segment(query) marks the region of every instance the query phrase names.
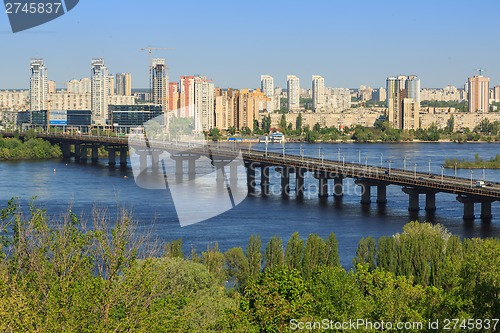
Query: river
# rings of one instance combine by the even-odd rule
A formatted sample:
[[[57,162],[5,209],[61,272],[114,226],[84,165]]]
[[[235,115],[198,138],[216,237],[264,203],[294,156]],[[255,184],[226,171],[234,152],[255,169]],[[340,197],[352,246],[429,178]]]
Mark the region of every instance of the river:
[[[37,205],[46,208],[50,216],[56,218],[70,207],[78,215],[88,219],[94,206],[107,209],[112,216],[120,206],[130,209],[137,220],[139,233],[150,233],[162,243],[182,237],[186,253],[193,247],[200,251],[217,241],[221,250],[226,250],[232,247],[245,247],[251,234],[260,234],[264,244],[274,235],[281,236],[285,244],[291,234],[298,231],[303,238],[312,232],[326,238],[332,231],[337,235],[342,266],[351,267],[359,239],[368,236],[378,237],[401,232],[405,223],[415,219],[443,224],[451,233],[464,237],[500,237],[500,201],[492,204],[493,219],[489,222],[482,222],[479,218],[472,222],[463,222],[463,207],[452,194],[438,193],[436,197],[437,211],[432,215],[426,215],[422,196],[420,212],[411,215],[407,210],[408,199],[399,186],[389,186],[387,190],[388,204],[382,209],[374,201],[369,207],[362,207],[356,185],[349,178],[344,181],[345,195],[341,204],[335,203],[331,195],[326,202],[322,202],[315,196],[307,196],[301,201],[295,200],[293,191],[290,199],[282,199],[280,195],[248,197],[233,209],[203,222],[184,227],[180,227],[169,191],[144,189],[136,186],[131,169],[109,168],[103,158],[98,165],[82,164],[57,160],[0,162],[0,199],[3,207],[11,197],[18,197],[24,208],[34,195]],[[310,144],[286,143],[286,153],[299,155],[302,148],[305,155],[337,160],[339,156],[347,162],[359,162],[388,167],[403,169],[406,160],[407,169],[413,170],[416,163],[418,171],[427,172],[430,164],[432,173],[454,175],[454,169],[441,169],[445,158],[473,159],[477,152],[482,159],[488,159],[500,152],[500,144],[496,143],[434,143]],[[484,170],[486,182],[500,182],[500,170]],[[281,152],[283,147],[279,144],[269,144],[269,151]],[[483,170],[477,169],[473,171],[473,179],[483,179]],[[471,178],[470,170],[458,170],[459,177]],[[253,144],[251,148],[265,150],[265,144]],[[316,181],[310,175],[306,175],[306,185]],[[271,183],[278,184],[277,174],[273,171]],[[480,207],[476,206],[476,217]]]

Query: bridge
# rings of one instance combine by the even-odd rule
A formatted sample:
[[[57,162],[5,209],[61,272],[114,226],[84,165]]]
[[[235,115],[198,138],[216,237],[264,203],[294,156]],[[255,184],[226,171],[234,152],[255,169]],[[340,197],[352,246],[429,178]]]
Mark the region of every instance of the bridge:
[[[333,195],[336,199],[343,197],[343,179],[352,178],[361,188],[361,204],[366,205],[371,204],[372,188],[376,188],[376,203],[384,206],[387,202],[386,188],[390,185],[400,186],[409,197],[408,211],[416,211],[420,209],[420,195],[425,195],[425,211],[432,212],[436,210],[436,193],[442,192],[456,195],[457,201],[463,204],[464,210],[463,219],[468,220],[474,219],[474,204],[481,204],[480,218],[489,221],[492,217],[492,203],[500,200],[500,183],[487,183],[483,186],[476,186],[474,179],[470,179],[413,171],[397,169],[389,169],[366,164],[350,163],[325,159],[286,154],[285,149],[282,154],[248,149],[241,150],[246,172],[248,190],[250,195],[255,195],[257,186],[256,170],[260,169],[260,186],[262,196],[269,195],[270,177],[270,168],[275,168],[281,175],[280,183],[282,196],[287,197],[291,194],[290,181],[295,174],[295,194],[297,198],[303,198],[305,189],[304,182],[305,174],[309,172],[318,180],[318,197],[328,197],[329,180],[333,180]],[[183,162],[188,160],[188,173],[190,178],[194,177],[196,160],[201,156],[209,156],[220,175],[225,173],[225,167],[229,166],[231,179],[235,178],[236,169],[231,162],[240,150],[235,143],[226,143],[206,142],[202,143],[188,142],[153,141],[142,138],[131,142],[140,158],[141,170],[148,169],[148,157],[151,161],[149,173],[160,171],[159,155],[167,150],[176,164],[176,174],[183,174]],[[126,166],[129,146],[129,139],[125,137],[37,133],[37,136],[60,146],[65,159],[74,157],[76,161],[86,161],[90,150],[93,163],[98,160],[98,147],[104,147],[108,152],[108,161],[110,166],[116,165],[116,153],[120,152],[120,166]],[[5,137],[13,137],[15,133],[0,133]],[[25,137],[22,132],[19,137]],[[218,176],[218,181],[224,179]]]

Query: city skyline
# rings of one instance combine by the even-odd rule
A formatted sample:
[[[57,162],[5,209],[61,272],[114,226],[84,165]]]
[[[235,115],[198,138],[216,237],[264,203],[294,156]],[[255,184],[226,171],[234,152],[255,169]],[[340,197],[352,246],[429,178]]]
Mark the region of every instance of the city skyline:
[[[198,73],[212,79],[221,87],[258,87],[260,72],[272,75],[277,86],[286,87],[286,75],[292,73],[304,79],[316,74],[324,76],[326,86],[355,88],[362,84],[383,88],[387,74],[411,73],[421,77],[423,87],[463,86],[476,68],[486,68],[485,75],[492,78],[491,86],[500,85],[500,66],[497,61],[500,50],[492,41],[496,40],[495,15],[500,4],[494,1],[483,1],[481,7],[471,1],[459,1],[449,4],[426,1],[400,4],[396,7],[389,2],[384,4],[368,2],[356,7],[349,3],[316,2],[307,6],[295,6],[289,2],[277,1],[272,3],[257,1],[251,6],[223,1],[215,8],[209,4],[166,3],[153,0],[142,6],[117,5],[112,2],[100,3],[100,11],[94,11],[92,3],[83,2],[74,10],[57,20],[25,32],[11,34],[6,16],[0,19],[0,40],[10,48],[0,55],[2,74],[0,78],[0,89],[19,89],[26,86],[25,63],[32,58],[44,58],[53,79],[58,83],[88,76],[88,58],[105,58],[110,73],[131,72],[136,88],[148,88],[148,54],[139,49],[151,46],[175,49],[154,51],[152,56],[165,58],[171,77]],[[123,24],[119,30],[110,28],[110,16],[132,23],[139,17],[147,17],[152,6],[158,12],[169,13],[164,20],[150,20],[147,25]],[[262,39],[261,23],[273,21],[269,32],[273,38]],[[297,33],[291,36],[284,31],[290,20],[297,25]],[[398,49],[406,50],[405,55],[391,51],[396,45],[389,43],[389,38],[396,40]],[[300,41],[305,46],[292,51],[287,46]],[[183,25],[186,11],[190,13],[190,25]],[[474,48],[465,47],[473,40]],[[481,15],[470,15],[480,9]],[[393,29],[402,25],[406,29]],[[240,12],[246,15],[231,15]]]

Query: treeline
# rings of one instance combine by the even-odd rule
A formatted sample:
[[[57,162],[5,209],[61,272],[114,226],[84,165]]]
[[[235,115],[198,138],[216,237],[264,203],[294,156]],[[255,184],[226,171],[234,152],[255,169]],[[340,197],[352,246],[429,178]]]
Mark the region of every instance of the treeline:
[[[39,159],[56,158],[62,156],[62,155],[59,145],[51,145],[50,142],[37,138],[34,131],[31,130],[26,132],[26,135],[24,141],[20,140],[19,137],[15,138],[4,138],[0,137],[0,160],[10,160],[33,159]]]
[[[402,233],[391,237],[361,239],[359,244],[354,269],[347,271],[339,265],[336,236],[332,233],[326,240],[314,234],[303,239],[295,232],[285,244],[279,237],[272,237],[264,247],[259,236],[252,236],[245,249],[234,248],[222,253],[215,244],[200,254],[193,250],[186,257],[181,240],[170,242],[162,249],[146,247],[151,243],[134,237],[134,223],[126,211],[115,220],[96,210],[91,225],[87,226],[70,211],[60,220],[50,222],[46,212],[31,205],[30,216],[24,217],[12,199],[0,213],[2,232],[0,258],[0,332],[292,332],[291,320],[314,323],[326,318],[335,321],[363,320],[393,322],[420,322],[448,318],[472,319],[500,318],[500,242],[495,239],[460,240],[439,226],[414,222],[405,226]],[[485,331],[484,326],[472,328],[460,328],[455,331]],[[423,328],[411,328],[408,332],[427,331]]]

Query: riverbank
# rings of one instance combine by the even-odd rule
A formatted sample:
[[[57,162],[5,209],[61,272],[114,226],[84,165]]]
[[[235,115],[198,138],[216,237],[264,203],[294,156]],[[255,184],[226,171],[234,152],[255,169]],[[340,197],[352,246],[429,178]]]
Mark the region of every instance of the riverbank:
[[[450,168],[471,169],[483,169],[481,168],[490,169],[500,169],[500,153],[493,157],[489,160],[484,160],[480,158],[476,153],[474,161],[468,161],[464,159],[460,160],[456,158],[452,159],[446,159],[443,166],[446,168]]]

